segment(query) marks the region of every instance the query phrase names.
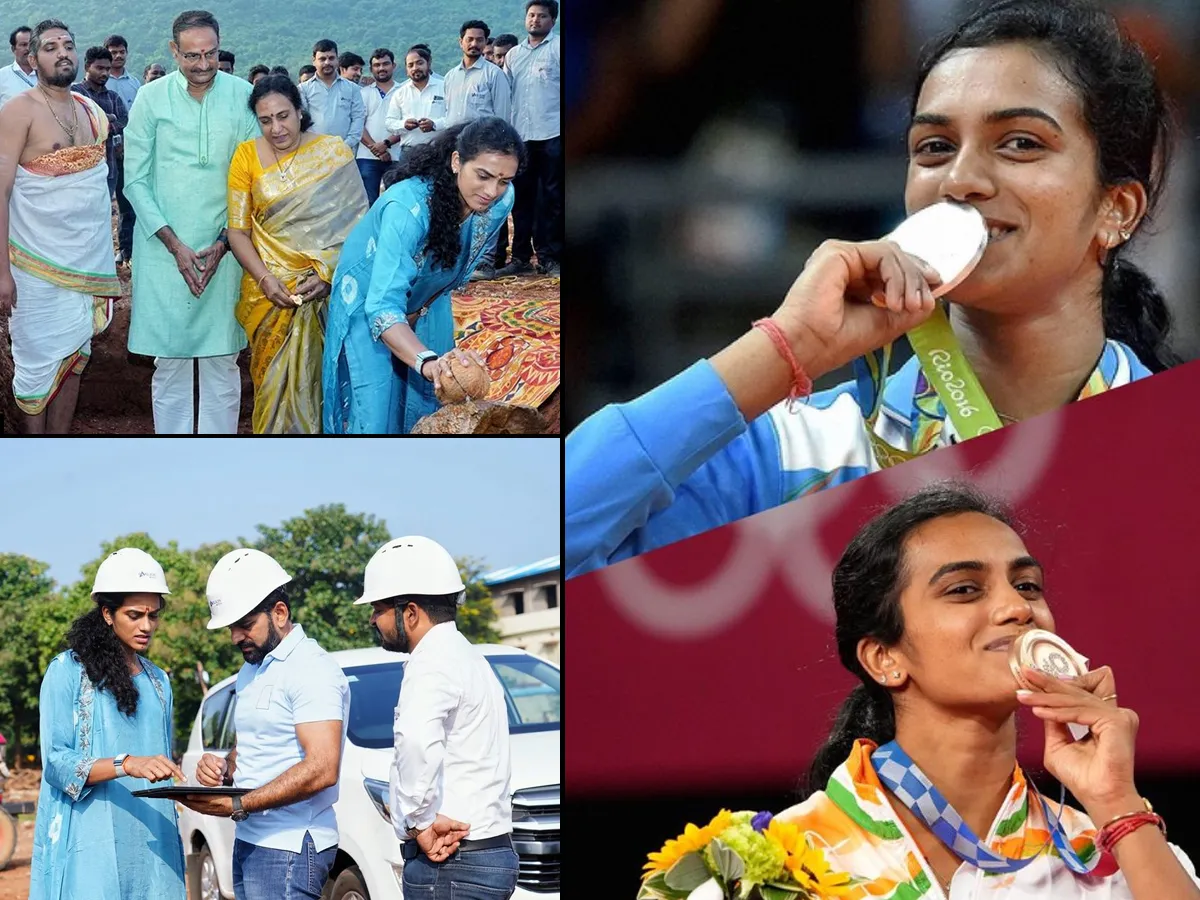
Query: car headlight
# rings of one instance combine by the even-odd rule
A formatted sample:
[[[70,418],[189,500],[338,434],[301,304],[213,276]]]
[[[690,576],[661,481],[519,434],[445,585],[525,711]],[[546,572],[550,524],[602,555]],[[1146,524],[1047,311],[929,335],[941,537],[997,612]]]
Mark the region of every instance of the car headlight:
[[[363,783],[367,793],[380,815],[391,825],[392,817],[390,811],[390,790],[389,783],[374,779],[366,778]]]

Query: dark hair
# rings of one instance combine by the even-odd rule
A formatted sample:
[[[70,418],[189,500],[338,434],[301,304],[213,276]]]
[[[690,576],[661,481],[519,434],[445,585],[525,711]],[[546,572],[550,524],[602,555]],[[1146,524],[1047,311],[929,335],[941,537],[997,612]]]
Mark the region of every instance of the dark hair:
[[[320,53],[332,52],[336,54],[338,50],[336,42],[329,39],[321,39],[316,42],[313,47],[313,55]]]
[[[905,544],[912,531],[933,519],[965,513],[981,513],[1015,528],[1014,521],[1002,503],[968,484],[946,483],[929,485],[870,520],[855,534],[836,565],[832,576],[834,605],[836,616],[835,637],[839,659],[844,667],[861,680],[839,708],[831,732],[814,757],[807,779],[807,792],[822,790],[835,769],[847,758],[855,740],[863,737],[882,745],[895,737],[894,710],[889,692],[870,677],[858,660],[858,643],[864,638],[875,638],[888,647],[897,643],[905,630],[899,597],[905,586]]]
[[[1001,0],[980,7],[950,32],[935,40],[922,54],[913,99],[913,113],[921,88],[933,68],[952,51],[1022,42],[1053,64],[1079,95],[1085,121],[1096,143],[1099,182],[1107,186],[1136,181],[1145,186],[1148,202],[1146,219],[1155,210],[1164,188],[1175,129],[1174,121],[1149,59],[1110,13],[1085,0]],[[1101,298],[1106,336],[1128,344],[1147,367],[1156,373],[1182,361],[1167,344],[1172,318],[1162,293],[1144,272],[1122,257],[1127,243],[1109,251],[1103,267]]]
[[[280,602],[284,603],[288,610],[288,616],[291,620],[291,602],[285,586],[280,586],[271,592],[262,602],[243,617],[243,619],[253,615],[257,615],[261,613],[270,613],[276,604]]]
[[[110,51],[103,47],[96,46],[87,49],[85,53],[85,68],[89,67],[92,63],[98,59],[112,61],[112,55]]]
[[[281,65],[272,66],[269,72],[270,75],[281,75],[290,79],[290,74],[287,68]]]
[[[385,173],[381,187],[385,190],[396,182],[414,177],[428,178],[432,183],[430,198],[430,226],[425,248],[435,263],[446,269],[456,266],[460,251],[461,198],[456,177],[451,168],[451,157],[456,150],[464,164],[485,152],[493,152],[515,156],[518,161],[518,171],[524,168],[526,157],[525,145],[513,126],[503,119],[495,117],[484,117],[451,127],[433,140],[409,150],[399,162]]]
[[[420,595],[416,594],[402,595],[390,598],[397,612],[401,611],[407,604],[412,603],[423,609],[433,624],[438,624],[455,621],[457,612],[457,600],[462,591],[443,595]]]
[[[299,71],[299,75],[312,74],[316,73],[315,65],[307,64],[300,67]],[[267,69],[264,65],[263,70]]]
[[[218,62],[227,62],[234,66],[235,62],[235,54],[230,51],[221,49],[218,53]]]
[[[18,35],[24,32],[32,32],[31,28],[27,26],[21,26],[11,32],[10,37],[10,48],[15,50]]]
[[[73,42],[74,37],[67,25],[60,20],[56,19],[49,19],[38,23],[31,31],[30,52],[35,55],[39,52],[42,35],[47,31],[59,29],[66,31]]]
[[[292,105],[299,115],[301,131],[306,131],[310,129],[313,123],[310,115],[303,107],[299,89],[288,76],[276,74],[268,74],[257,82],[253,87],[248,102],[248,106],[251,112],[257,116],[256,107],[258,102],[270,94],[278,94],[284,96]]]
[[[128,44],[125,38],[119,34],[113,34],[104,39],[103,46],[110,49],[115,46],[118,46],[128,50]]]
[[[416,53],[427,62],[431,64],[431,53],[425,45],[418,44],[410,47],[406,54]]]
[[[372,63],[375,59],[388,58],[394,65],[395,59],[393,52],[390,49],[384,48],[378,48],[373,51],[370,58]]]
[[[556,21],[559,9],[559,5],[557,0],[527,0],[524,6],[526,13],[533,6],[541,6],[546,8],[551,19]]]
[[[473,29],[480,29],[484,32],[485,38],[490,37],[490,29],[486,22],[479,20],[468,20],[462,24],[460,31],[460,39],[464,36],[467,31]]]
[[[250,68],[247,74],[247,79],[252,80],[256,75],[261,74],[266,75],[270,73],[270,69],[266,65],[260,64],[256,64]]]
[[[138,702],[138,694],[129,669],[126,651],[113,629],[104,619],[102,610],[107,608],[114,617],[128,595],[111,593],[93,594],[94,607],[74,620],[66,637],[66,645],[83,665],[88,676],[97,690],[107,690],[115,697],[119,711],[129,716],[136,714]],[[160,595],[160,611],[165,607],[166,599]]]
[[[347,51],[340,54],[337,61],[339,69],[343,69],[354,65],[361,66],[365,66],[365,62],[362,57],[350,51]]]
[[[208,28],[213,30],[219,42],[219,26],[217,20],[211,13],[201,10],[189,10],[179,14],[173,22],[172,27],[173,40],[178,46],[181,33],[187,30],[199,28]]]
[[[495,47],[510,47],[518,45],[519,41],[517,37],[510,33],[505,33],[495,37]]]

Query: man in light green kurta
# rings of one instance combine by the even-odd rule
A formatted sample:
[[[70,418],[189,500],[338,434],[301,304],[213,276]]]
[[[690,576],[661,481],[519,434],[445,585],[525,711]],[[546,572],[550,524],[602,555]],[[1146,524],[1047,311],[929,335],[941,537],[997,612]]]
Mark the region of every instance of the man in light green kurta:
[[[262,133],[248,105],[250,83],[218,71],[219,28],[209,12],[188,12],[175,19],[170,47],[180,69],[141,88],[125,133],[125,194],[137,216],[132,275],[133,299],[129,351],[155,357],[152,397],[156,433],[193,433],[193,367],[200,375],[199,433],[236,433],[241,389],[237,355],[246,345],[244,332],[233,316],[242,272],[226,241],[228,167],[237,145]]]

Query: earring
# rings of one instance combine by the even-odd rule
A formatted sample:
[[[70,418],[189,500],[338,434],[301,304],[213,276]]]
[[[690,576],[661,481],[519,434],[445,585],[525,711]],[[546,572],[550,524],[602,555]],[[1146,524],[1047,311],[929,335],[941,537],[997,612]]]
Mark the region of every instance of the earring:
[[[886,683],[886,676],[882,675],[878,678],[881,683]]]
[[[898,679],[902,676],[900,672],[893,672],[893,676],[892,674],[893,679]]]
[[[1130,239],[1131,235],[1131,231],[1127,229],[1122,229],[1119,233],[1122,242],[1126,242]]]

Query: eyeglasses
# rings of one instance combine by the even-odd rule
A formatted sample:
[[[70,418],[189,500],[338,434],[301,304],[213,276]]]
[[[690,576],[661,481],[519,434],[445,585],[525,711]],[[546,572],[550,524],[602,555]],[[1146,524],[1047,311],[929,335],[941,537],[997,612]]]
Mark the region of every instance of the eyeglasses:
[[[218,59],[219,49],[215,49],[202,53],[180,53],[181,57],[187,62],[193,64],[198,62],[202,59],[209,62],[216,62]]]

